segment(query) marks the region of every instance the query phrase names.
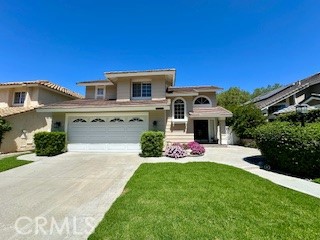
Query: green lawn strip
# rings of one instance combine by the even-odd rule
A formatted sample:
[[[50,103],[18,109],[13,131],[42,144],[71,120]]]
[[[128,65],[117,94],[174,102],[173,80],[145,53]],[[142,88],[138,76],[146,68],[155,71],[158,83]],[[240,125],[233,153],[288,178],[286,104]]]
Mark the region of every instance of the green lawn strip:
[[[228,166],[211,163],[189,163],[185,164],[171,163],[160,163],[156,164],[142,164],[127,184],[123,194],[117,199],[89,239],[238,239],[320,239],[320,200],[316,198],[282,187],[242,170]]]
[[[316,183],[319,183],[320,185],[320,178],[315,179],[311,180]]]
[[[31,161],[21,160],[17,160],[17,157],[19,156],[10,156],[12,157],[8,157],[1,159],[0,160],[0,172],[1,172],[14,168],[27,164],[33,162]]]

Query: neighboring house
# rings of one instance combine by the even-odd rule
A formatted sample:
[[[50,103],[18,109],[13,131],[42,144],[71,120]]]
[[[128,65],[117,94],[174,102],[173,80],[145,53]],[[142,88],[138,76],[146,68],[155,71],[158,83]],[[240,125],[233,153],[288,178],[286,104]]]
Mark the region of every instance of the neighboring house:
[[[37,110],[40,113],[52,113],[54,123],[64,127],[67,133],[68,151],[138,151],[141,133],[147,130],[159,130],[165,132],[167,142],[186,142],[195,140],[204,143],[213,143],[218,141],[222,144],[226,144],[227,140],[225,124],[226,117],[231,117],[232,113],[221,107],[217,106],[216,93],[220,88],[212,86],[174,87],[176,73],[175,69],[159,69],[161,70],[105,72],[105,80],[82,82],[77,84],[86,87],[86,95],[85,99],[74,100],[45,106]]]
[[[29,150],[34,148],[33,139],[34,133],[38,131],[51,131],[52,127],[56,127],[58,131],[59,126],[52,126],[51,115],[50,113],[39,113],[35,111],[35,109],[44,105],[59,102],[81,98],[82,96],[67,89],[47,81],[41,80],[39,81],[17,82],[0,83],[0,117],[2,117],[10,123],[12,127],[11,131],[5,133],[3,141],[0,148],[0,152],[9,152]]]
[[[320,72],[311,76],[288,85],[281,87],[270,92],[266,94],[256,97],[252,101],[257,107],[261,109],[264,114],[269,116],[267,117],[272,120],[275,116],[274,113],[277,113],[293,111],[295,110],[294,106],[298,104],[305,103],[315,108],[320,108]],[[283,109],[288,108],[285,110]]]

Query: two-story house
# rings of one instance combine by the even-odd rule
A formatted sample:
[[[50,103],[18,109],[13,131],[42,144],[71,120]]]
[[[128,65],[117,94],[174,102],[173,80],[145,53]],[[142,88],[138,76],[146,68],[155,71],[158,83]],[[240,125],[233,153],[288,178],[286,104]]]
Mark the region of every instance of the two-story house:
[[[105,72],[105,80],[82,82],[77,84],[86,87],[86,94],[85,99],[74,100],[45,106],[37,110],[42,113],[48,112],[53,114],[53,122],[63,127],[67,133],[68,151],[140,151],[139,145],[141,133],[147,130],[157,130],[165,132],[167,142],[186,142],[195,140],[204,143],[217,143],[226,144],[225,123],[226,117],[231,117],[232,113],[221,107],[217,106],[216,93],[220,88],[211,86],[175,87],[176,69],[162,69],[158,70]]]
[[[295,111],[295,106],[298,104],[307,104],[315,109],[320,109],[320,72],[301,80],[297,81],[274,90],[270,92],[257,97],[250,101],[250,102],[254,103],[257,107],[261,109],[264,114],[268,116],[269,119],[274,119],[276,114],[280,113],[284,113],[292,111]]]
[[[0,148],[0,152],[9,152],[29,150],[34,148],[33,139],[34,133],[38,131],[51,131],[52,127],[51,122],[51,113],[39,113],[35,111],[35,109],[44,105],[53,103],[82,98],[82,96],[65,88],[44,80],[38,80],[40,81],[17,82],[0,83],[0,117],[2,117],[10,123],[13,129],[5,134]]]

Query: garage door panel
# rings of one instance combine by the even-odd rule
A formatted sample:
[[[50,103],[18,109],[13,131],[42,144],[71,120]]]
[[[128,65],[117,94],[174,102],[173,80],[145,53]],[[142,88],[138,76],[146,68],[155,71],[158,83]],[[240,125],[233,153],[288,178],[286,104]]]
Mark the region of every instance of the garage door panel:
[[[96,117],[88,117],[78,116],[69,118],[68,133],[68,149],[71,151],[80,151],[113,152],[133,151],[138,152],[140,149],[140,141],[141,133],[149,128],[146,116],[120,116],[109,117],[108,116]]]

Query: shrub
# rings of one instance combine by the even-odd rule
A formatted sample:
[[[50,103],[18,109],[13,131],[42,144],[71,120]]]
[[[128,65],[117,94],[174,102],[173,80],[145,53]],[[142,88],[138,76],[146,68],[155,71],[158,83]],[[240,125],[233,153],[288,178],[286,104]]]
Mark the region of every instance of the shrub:
[[[193,141],[194,142],[189,142],[187,145],[190,150],[191,150],[191,154],[194,155],[203,155],[205,153],[205,149],[202,145],[197,142]]]
[[[54,156],[62,153],[65,147],[66,139],[66,134],[62,132],[39,132],[34,135],[35,151],[36,155],[39,156]]]
[[[140,142],[142,151],[142,156],[145,157],[158,157],[162,156],[163,145],[164,137],[164,133],[159,131],[147,131],[142,134]]]
[[[319,177],[320,171],[320,123],[307,124],[306,128],[283,122],[273,122],[256,128],[255,137],[258,148],[260,149],[262,153],[267,159],[267,163],[273,168],[295,175],[303,177]]]
[[[165,156],[177,159],[178,158],[182,158],[187,156],[187,152],[186,151],[180,143],[180,145],[178,144],[172,144],[174,145],[167,146],[165,153]]]
[[[233,115],[233,116],[230,121],[231,121],[231,125],[233,129],[240,138],[253,138],[254,134],[254,129],[258,126],[263,125],[266,121],[266,120],[261,111],[261,110],[252,104],[251,104],[240,106],[234,110]]]
[[[292,113],[282,114],[280,114],[277,118],[277,120],[284,122],[300,123],[301,119],[301,115],[295,112]],[[309,123],[320,122],[320,110],[318,109],[316,110],[314,110],[310,111],[303,116],[305,120],[305,122]]]
[[[11,125],[4,119],[0,117],[0,145],[1,145],[3,138],[4,134],[12,129]]]

